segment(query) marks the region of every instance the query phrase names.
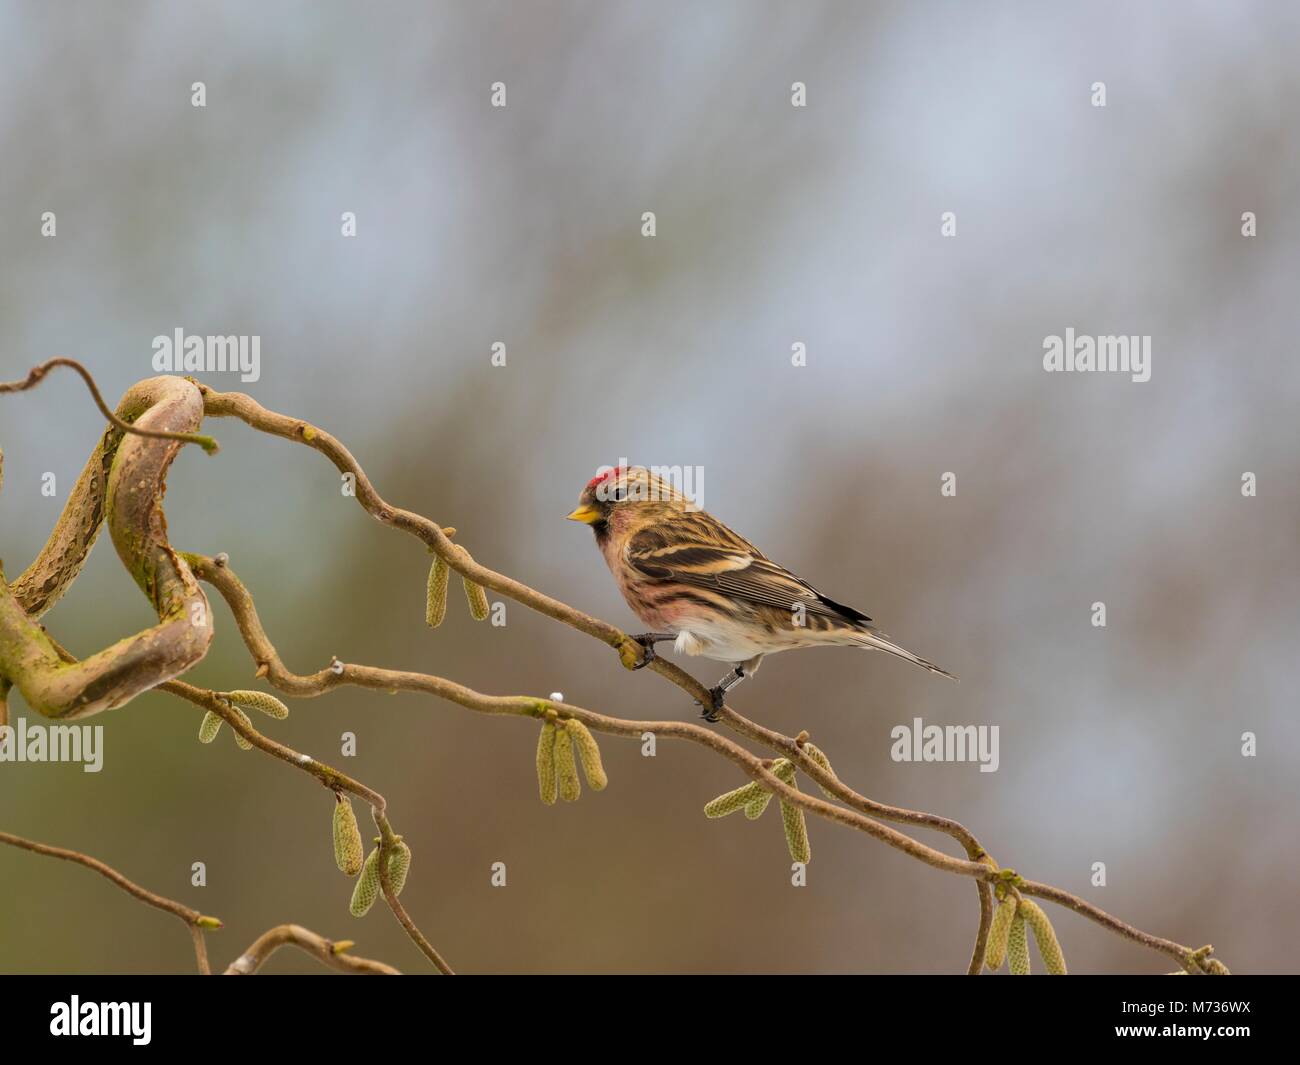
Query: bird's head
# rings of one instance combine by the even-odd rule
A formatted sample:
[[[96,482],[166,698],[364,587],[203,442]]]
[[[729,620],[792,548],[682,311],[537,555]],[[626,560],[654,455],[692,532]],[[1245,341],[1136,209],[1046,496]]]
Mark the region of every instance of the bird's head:
[[[586,484],[580,496],[578,507],[567,515],[568,519],[591,525],[598,533],[612,524],[634,523],[639,518],[649,520],[671,510],[691,509],[690,499],[668,481],[643,466],[606,468]]]

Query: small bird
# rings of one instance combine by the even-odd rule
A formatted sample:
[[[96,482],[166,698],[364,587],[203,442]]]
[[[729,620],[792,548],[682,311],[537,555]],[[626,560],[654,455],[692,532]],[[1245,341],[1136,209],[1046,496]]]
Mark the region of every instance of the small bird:
[[[590,480],[568,519],[591,525],[598,545],[629,607],[652,631],[631,637],[645,649],[640,668],[655,658],[655,643],[673,640],[677,652],[734,664],[734,668],[710,692],[712,703],[704,712],[705,720],[716,721],[727,692],[756,671],[765,655],[796,648],[834,644],[881,650],[956,681],[957,677],[890,641],[865,614],[828,598],[802,579],[773,562],[742,537],[699,508],[669,482],[643,467],[616,467]]]

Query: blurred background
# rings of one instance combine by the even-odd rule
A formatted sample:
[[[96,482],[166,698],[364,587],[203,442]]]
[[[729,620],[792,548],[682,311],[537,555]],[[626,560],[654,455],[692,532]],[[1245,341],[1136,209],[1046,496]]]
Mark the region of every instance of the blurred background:
[[[958,686],[882,656],[827,649],[775,657],[735,695],[737,710],[789,734],[807,728],[846,781],[873,798],[961,819],[1005,865],[1077,893],[1145,930],[1195,946],[1209,941],[1236,971],[1293,970],[1297,935],[1297,599],[1300,200],[1297,196],[1300,11],[1288,4],[598,3],[31,4],[0,4],[0,379],[60,353],[83,358],[111,401],[151,370],[152,337],[173,332],[260,335],[261,380],[199,376],[326,427],[349,445],[388,500],[454,526],[478,560],[621,626],[637,630],[585,529],[562,520],[596,467],[618,461],[703,466],[706,508],[836,598],[864,609],[905,645],[961,675]],[[732,767],[694,745],[603,740],[609,790],[549,809],[536,798],[533,726],[418,697],[344,690],[302,703],[268,734],[340,766],[383,793],[416,858],[403,902],[456,969],[473,972],[961,972],[978,917],[974,888],[846,829],[814,820],[808,887],[793,889],[778,816],[707,822],[702,803],[744,781]],[[363,515],[321,456],[230,422],[210,422],[222,453],[184,449],[170,475],[166,516],[177,548],[231,555],[287,665],[305,673],[340,659],[440,673],[489,693],[550,695],[627,718],[694,718],[689,699],[651,673],[627,674],[600,643],[510,604],[505,628],[473,624],[454,593],[443,628],[424,627],[425,549]],[[209,951],[224,966],[270,925],[292,920],[412,972],[428,968],[381,905],[358,922],[329,847],[331,796],[308,777],[222,737],[202,748],[193,706],[154,694],[104,716],[105,768],[0,763],[0,826],[94,854],[146,886],[225,920]],[[187,972],[194,963],[185,932],[84,869],[0,847],[0,971]],[[0,552],[14,576],[38,553],[103,427],[80,381],[62,372],[31,393],[0,400]],[[103,536],[82,576],[45,622],[82,656],[152,623],[150,610]],[[1152,335],[1153,379],[1043,373],[1043,337],[1076,332]],[[1001,768],[892,762],[890,728],[913,721],[1000,726]],[[1078,972],[1164,972],[1171,962],[1053,908],[1066,956]],[[214,594],[217,639],[190,681],[220,690],[256,684],[230,615]],[[281,952],[269,972],[322,972],[309,957]],[[711,684],[726,668],[697,658],[681,663]],[[1241,236],[1241,212],[1257,213],[1258,237]],[[57,213],[57,238],[40,236],[42,212]],[[1258,475],[1258,498],[1242,498],[1242,472]],[[793,81],[807,83],[807,108],[790,106]],[[208,886],[190,886],[192,862],[206,862]],[[356,212],[357,237],[340,236],[342,212]],[[1092,82],[1107,83],[1107,107],[1090,105]],[[957,214],[957,236],[940,237],[942,212]],[[207,108],[191,107],[192,82],[206,83]],[[489,106],[495,81],[507,84],[507,108]]]

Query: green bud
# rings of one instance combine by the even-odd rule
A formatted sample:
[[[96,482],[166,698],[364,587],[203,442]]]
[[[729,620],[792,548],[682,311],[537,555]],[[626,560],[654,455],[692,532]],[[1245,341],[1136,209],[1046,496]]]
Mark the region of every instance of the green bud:
[[[542,726],[537,748],[536,763],[540,798],[546,805],[553,805],[557,798],[557,782],[555,760],[556,726],[552,721],[546,721]]]
[[[575,801],[580,797],[581,788],[574,753],[572,736],[566,727],[557,726],[555,744],[555,762],[558,779],[559,798],[567,802]]]
[[[411,863],[412,853],[409,846],[398,836],[397,841],[390,853],[387,870],[390,888],[394,896],[400,895],[404,887]]]
[[[1024,916],[1017,911],[1012,921],[1007,944],[1007,956],[1011,975],[1030,975],[1031,971],[1026,931],[1026,924]]]
[[[1009,935],[1017,907],[1016,897],[1008,893],[996,907],[990,925],[985,948],[985,964],[990,971],[995,971],[1001,967],[1006,956]]]
[[[237,731],[232,729],[235,741],[240,748],[244,750],[252,749],[253,743]],[[252,722],[244,711],[237,706],[231,706],[233,712],[240,721],[249,728],[253,729]]]
[[[220,919],[210,916],[202,915],[195,919],[195,924],[199,927],[208,930],[217,930],[223,928],[223,923]]]
[[[1033,934],[1038,951],[1050,975],[1067,975],[1067,970],[1062,951],[1050,921],[1042,908],[1030,899],[1022,898],[1019,908]]]
[[[222,718],[213,711],[207,711],[203,717],[198,735],[199,741],[205,744],[211,743],[216,737],[223,722]]]
[[[333,816],[333,834],[334,852],[337,868],[349,876],[355,876],[362,870],[364,848],[356,816],[350,800],[346,796],[338,795]]]
[[[226,699],[235,704],[246,708],[258,710],[274,718],[282,720],[288,717],[289,709],[283,702],[274,696],[264,692],[252,690],[237,690],[223,693]]]
[[[450,568],[444,559],[439,556],[434,561],[430,570],[427,583],[426,622],[428,626],[436,628],[441,624],[445,617]]]
[[[581,762],[589,786],[595,791],[601,791],[608,785],[608,779],[603,767],[597,742],[585,724],[575,719],[567,719],[566,724]]]
[[[469,580],[468,578],[464,578],[464,586],[472,618],[477,621],[482,621],[487,619],[489,612],[489,606],[485,590],[482,586]]]
[[[726,816],[748,806],[749,804],[765,797],[770,800],[771,796],[757,781],[718,796],[703,807],[706,817],[714,819]]]
[[[367,913],[380,893],[380,884],[378,872],[378,862],[379,850],[376,848],[367,856],[352,896],[349,909],[353,917],[362,917]]]

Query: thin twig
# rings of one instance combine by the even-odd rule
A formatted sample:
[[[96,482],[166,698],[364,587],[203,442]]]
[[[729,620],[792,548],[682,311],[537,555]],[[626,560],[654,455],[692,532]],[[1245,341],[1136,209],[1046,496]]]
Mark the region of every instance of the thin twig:
[[[351,955],[347,951],[352,945],[351,941],[332,941],[298,925],[286,924],[271,929],[264,933],[239,957],[226,968],[223,975],[250,975],[256,972],[273,953],[285,946],[293,946],[313,956],[326,965],[343,972],[367,975],[400,975],[400,971],[385,963]]]
[[[5,832],[0,832],[0,842],[28,851],[73,862],[94,870],[143,903],[171,914],[182,920],[191,932],[199,972],[205,976],[211,973],[204,931],[223,927],[220,921],[139,886],[103,862],[80,852],[37,842]],[[351,941],[330,941],[298,925],[281,925],[266,932],[226,969],[226,975],[244,975],[254,972],[278,948],[285,945],[297,946],[332,967],[346,972],[384,974],[398,974],[398,970],[381,962],[357,957],[346,953]]]
[[[387,802],[383,795],[344,773],[309,756],[271,739],[254,728],[215,692],[174,680],[160,686],[159,690],[175,695],[219,716],[233,729],[256,748],[312,776],[330,790],[347,792],[370,804],[372,812],[384,835],[385,847],[392,836],[392,830],[386,816]],[[423,934],[404,908],[388,890],[386,876],[382,880],[385,899],[396,918],[412,941],[441,972],[451,976],[452,969]],[[381,854],[381,869],[386,869],[386,855]]]
[[[23,380],[10,382],[0,382],[0,394],[25,391],[38,385],[51,370],[60,366],[71,368],[79,374],[87,386],[97,407],[107,420],[119,431],[150,438],[172,440],[197,444],[208,454],[215,454],[220,450],[216,439],[203,434],[144,429],[135,426],[121,419],[107,406],[93,377],[81,363],[68,357],[55,357],[33,368]]]
[[[195,925],[203,915],[198,911],[175,901],[149,891],[132,881],[103,862],[77,851],[44,844],[5,832],[0,832],[0,842],[22,849],[82,865],[97,872],[140,901],[179,918],[188,925]],[[216,918],[206,918],[212,922]],[[214,927],[220,927],[219,921]]]
[[[179,680],[173,680],[160,685],[157,690],[173,694],[223,718],[224,722],[257,748],[281,761],[307,773],[332,791],[347,791],[382,811],[387,809],[386,799],[378,792],[343,772],[268,737],[247,723],[227,702],[211,690],[199,688]]]
[[[968,966],[967,975],[976,976],[980,975],[984,962],[993,909],[992,890],[987,881],[976,881],[979,894],[980,916],[975,944],[973,948],[971,960]]]
[[[389,856],[395,837],[392,828],[383,812],[375,809],[372,814],[381,833],[381,846],[378,865],[382,893],[389,908],[412,940],[442,975],[454,975],[453,969],[420,931],[398,899],[391,886],[389,874]]]
[[[203,930],[196,925],[191,925],[190,930],[196,957],[196,961],[200,975],[212,975],[207,951],[206,942]]]
[[[223,926],[217,918],[207,916],[183,904],[145,889],[103,862],[80,852],[41,843],[5,832],[0,832],[0,842],[27,851],[76,863],[95,871],[143,903],[177,917],[190,929],[194,939],[197,963],[201,972],[207,972],[207,960],[203,937],[204,928],[216,929]]]

